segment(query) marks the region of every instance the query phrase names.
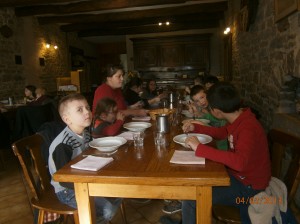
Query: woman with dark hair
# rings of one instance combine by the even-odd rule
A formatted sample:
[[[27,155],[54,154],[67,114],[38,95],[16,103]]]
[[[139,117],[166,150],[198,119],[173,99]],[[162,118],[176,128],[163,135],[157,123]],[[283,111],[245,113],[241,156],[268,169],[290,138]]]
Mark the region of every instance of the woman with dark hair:
[[[124,93],[125,99],[129,107],[130,106],[132,108],[138,108],[143,107],[148,108],[153,105],[158,104],[160,101],[160,96],[155,96],[149,99],[142,98],[140,95],[141,95],[142,91],[142,85],[143,83],[141,79],[137,77],[133,77],[127,84]]]
[[[108,65],[106,69],[105,80],[105,82],[99,86],[96,90],[94,95],[93,106],[93,113],[95,112],[96,106],[99,100],[106,97],[110,98],[116,101],[118,110],[122,112],[125,116],[131,115],[138,116],[145,116],[147,113],[147,111],[143,109],[135,110],[137,109],[128,109],[121,89],[123,82],[123,73],[124,75],[123,68],[119,65]]]
[[[158,94],[157,86],[155,80],[153,79],[149,79],[146,84],[146,88],[143,91],[140,98],[150,100],[157,98],[155,97],[158,97],[160,101],[161,99],[166,97],[166,93],[164,93]],[[155,106],[155,103],[154,103],[150,105],[153,106]]]
[[[35,90],[36,92],[36,87],[32,85],[27,85],[26,87],[25,85],[25,90],[24,92],[26,101],[26,105],[27,104],[35,100],[36,99],[36,95]]]

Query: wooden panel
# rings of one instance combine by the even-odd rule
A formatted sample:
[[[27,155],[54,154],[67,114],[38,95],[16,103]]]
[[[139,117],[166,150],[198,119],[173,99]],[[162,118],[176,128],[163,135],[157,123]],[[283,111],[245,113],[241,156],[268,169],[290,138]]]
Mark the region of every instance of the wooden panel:
[[[138,198],[148,198],[159,199],[163,198],[170,199],[193,200],[196,196],[196,186],[156,186],[154,189],[153,186],[141,185],[132,185],[124,184],[126,185],[112,184],[101,184],[93,183],[89,185],[89,195],[94,196],[100,195],[102,194],[108,197],[117,197],[115,196],[126,198],[136,198],[138,195]]]
[[[157,67],[158,65],[158,60],[157,47],[155,46],[145,46],[143,47],[139,47],[135,48],[134,53],[135,63],[135,67],[138,68],[142,68]]]
[[[156,38],[132,39],[134,48],[135,65],[135,69],[142,71],[181,71],[196,70],[194,69],[205,71],[209,69],[209,35],[191,35],[189,36],[165,37],[160,38]]]
[[[187,44],[183,47],[185,47],[184,49],[185,65],[189,65],[194,66],[200,68],[204,68],[202,67],[208,68],[209,64],[209,54],[208,50],[210,48],[207,46],[208,42],[198,42],[200,43]]]
[[[183,55],[182,50],[182,46],[178,44],[173,44],[171,45],[162,45],[160,48],[160,55],[161,61],[160,65],[163,67],[171,67],[184,66]]]

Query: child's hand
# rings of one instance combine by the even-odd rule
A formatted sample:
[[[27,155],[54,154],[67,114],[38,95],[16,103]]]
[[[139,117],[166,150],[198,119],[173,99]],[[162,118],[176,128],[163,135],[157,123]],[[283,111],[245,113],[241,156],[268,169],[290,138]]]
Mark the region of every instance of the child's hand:
[[[189,122],[186,123],[185,122],[182,128],[183,132],[185,133],[189,132],[194,131],[195,127],[194,124],[193,124]]]
[[[197,148],[200,143],[200,142],[196,136],[190,136],[192,137],[187,137],[185,141],[185,144],[189,147],[195,151],[196,151]]]
[[[118,112],[116,118],[116,120],[120,120],[124,121],[125,116],[122,112]]]
[[[140,109],[138,110],[136,110],[135,116],[147,116],[147,115],[149,111],[150,110]]]
[[[206,126],[208,125],[200,121],[191,119],[186,119],[188,120],[183,120],[182,122],[183,124],[190,123],[198,124]]]

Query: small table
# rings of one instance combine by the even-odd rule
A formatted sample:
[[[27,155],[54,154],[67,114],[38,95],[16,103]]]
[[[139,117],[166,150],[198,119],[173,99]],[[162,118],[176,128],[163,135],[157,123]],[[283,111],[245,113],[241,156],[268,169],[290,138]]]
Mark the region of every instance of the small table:
[[[134,149],[133,145],[126,143],[113,155],[114,161],[97,172],[85,171],[70,168],[70,165],[75,163],[83,159],[82,154],[76,158],[54,174],[54,180],[61,182],[73,182],[75,186],[75,191],[79,214],[80,223],[89,224],[94,222],[94,206],[91,197],[98,196],[129,198],[173,199],[186,200],[197,200],[197,224],[211,223],[212,211],[212,186],[230,186],[230,180],[225,168],[222,164],[207,160],[205,165],[184,165],[172,164],[169,162],[175,150],[187,150],[183,147],[173,142],[171,138],[180,132],[179,128],[172,127],[172,132],[168,135],[169,146],[165,149],[157,150],[154,145],[152,128],[147,129],[143,149],[139,150]],[[98,152],[94,149],[90,148],[83,154],[90,154]]]

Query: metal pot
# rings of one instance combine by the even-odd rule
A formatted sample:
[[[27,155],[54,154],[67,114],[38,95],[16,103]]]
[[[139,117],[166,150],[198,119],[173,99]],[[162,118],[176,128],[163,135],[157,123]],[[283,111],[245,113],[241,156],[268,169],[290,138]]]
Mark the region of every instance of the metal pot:
[[[169,115],[167,114],[156,114],[156,118],[157,130],[160,132],[169,133],[170,130],[169,125]]]

